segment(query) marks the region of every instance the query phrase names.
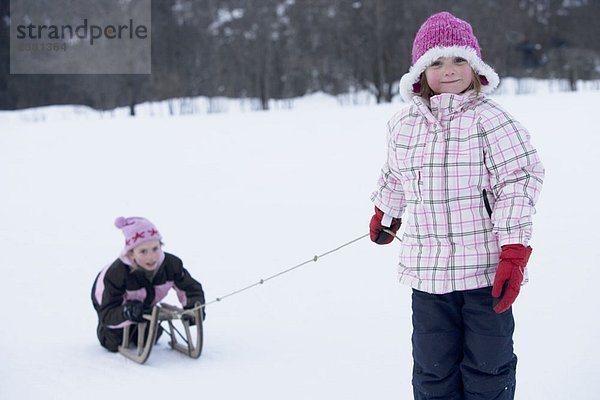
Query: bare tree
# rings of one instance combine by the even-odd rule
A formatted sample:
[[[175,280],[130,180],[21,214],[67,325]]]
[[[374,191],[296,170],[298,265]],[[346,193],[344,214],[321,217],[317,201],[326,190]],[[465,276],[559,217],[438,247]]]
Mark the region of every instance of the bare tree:
[[[166,0],[152,1],[152,75],[9,75],[9,0],[0,0],[0,108],[10,109],[52,104],[84,104],[101,109],[127,106],[134,114],[136,105],[144,101],[196,96],[250,98],[262,109],[268,109],[271,99],[285,99],[316,91],[336,94],[368,89],[379,103],[389,101],[397,94],[397,82],[410,66],[412,41],[420,25],[433,13],[446,10],[471,23],[482,47],[483,57],[501,76],[564,79],[575,91],[578,81],[600,79],[600,25],[595,21],[600,13],[600,1],[588,0],[419,0]],[[40,0],[40,8],[68,6],[63,0]]]

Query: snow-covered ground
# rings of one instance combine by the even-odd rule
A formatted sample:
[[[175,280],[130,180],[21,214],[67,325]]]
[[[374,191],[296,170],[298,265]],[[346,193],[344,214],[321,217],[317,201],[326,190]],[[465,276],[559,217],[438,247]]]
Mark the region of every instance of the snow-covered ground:
[[[0,112],[0,227],[3,321],[0,328],[0,399],[87,399],[135,398],[276,399],[411,399],[410,289],[396,284],[396,245],[378,247],[366,239],[279,278],[208,307],[202,358],[194,361],[170,350],[164,337],[143,367],[100,348],[95,337],[96,318],[88,294],[97,272],[116,257],[122,246],[122,233],[112,225],[116,216],[143,215],[156,223],[164,238],[166,250],[181,257],[192,274],[203,283],[209,301],[366,234],[372,208],[369,198],[385,155],[385,123],[401,104],[340,107],[335,102],[318,96],[303,107],[269,112],[243,112],[172,117],[57,118],[52,108],[36,111],[54,118],[21,118],[19,113]],[[600,144],[600,128],[597,120],[600,92],[499,96],[498,100],[528,127],[548,172],[536,216],[529,284],[523,289],[515,308],[517,327],[515,338],[518,360],[518,400],[600,399],[598,289],[600,278],[599,218],[597,209]]]

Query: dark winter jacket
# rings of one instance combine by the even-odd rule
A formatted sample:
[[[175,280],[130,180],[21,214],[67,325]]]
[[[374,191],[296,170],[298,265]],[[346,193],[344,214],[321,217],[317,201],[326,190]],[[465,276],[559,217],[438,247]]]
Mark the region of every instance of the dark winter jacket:
[[[204,293],[201,284],[193,278],[183,266],[182,260],[176,256],[168,253],[164,253],[160,266],[150,281],[143,269],[135,269],[124,259],[119,258],[99,273],[93,285],[91,295],[93,305],[98,315],[100,325],[110,328],[121,328],[131,323],[122,316],[123,304],[129,300],[138,300],[143,302],[146,308],[150,309],[164,298],[172,287],[175,291],[179,300],[184,307],[192,307],[196,302],[205,303]]]

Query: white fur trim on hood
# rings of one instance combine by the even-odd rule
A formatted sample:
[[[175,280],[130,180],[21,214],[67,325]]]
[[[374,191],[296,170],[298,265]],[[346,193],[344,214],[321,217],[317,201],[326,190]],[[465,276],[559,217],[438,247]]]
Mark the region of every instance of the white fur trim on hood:
[[[429,65],[441,57],[461,57],[466,60],[477,74],[485,77],[488,81],[488,85],[482,85],[481,91],[486,94],[491,93],[499,84],[500,79],[494,69],[482,61],[478,56],[475,50],[469,47],[457,46],[452,46],[448,47],[435,47],[430,49],[420,57],[414,65],[410,67],[409,71],[403,75],[400,81],[400,93],[403,100],[409,102],[414,96],[418,94],[413,92],[413,85],[419,82],[421,75]]]

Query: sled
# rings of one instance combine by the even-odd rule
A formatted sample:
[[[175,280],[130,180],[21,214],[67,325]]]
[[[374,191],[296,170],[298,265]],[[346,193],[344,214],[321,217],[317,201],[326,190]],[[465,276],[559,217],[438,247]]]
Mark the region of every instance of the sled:
[[[168,304],[162,303],[161,311],[164,313],[159,315],[159,319],[168,321],[170,340],[169,344],[171,348],[180,352],[192,358],[196,359],[200,357],[202,351],[203,341],[203,309],[198,302],[193,309],[185,310]],[[177,319],[181,320],[185,333],[185,337],[177,330],[172,321]],[[178,335],[184,343],[182,343],[176,339]],[[191,332],[195,330],[195,335]],[[193,325],[195,329],[190,328]]]
[[[182,353],[191,358],[198,359],[201,353],[203,344],[203,309],[199,303],[192,309],[186,310],[165,303],[161,303],[152,309],[152,313],[148,315],[144,315],[145,322],[137,323],[137,345],[133,348],[133,343],[130,342],[130,330],[135,324],[124,327],[123,338],[122,344],[118,347],[118,352],[127,358],[139,364],[144,364],[147,360],[155,343],[158,330],[161,322],[167,321],[169,327],[168,332],[170,339],[169,345],[172,349]],[[180,320],[184,330],[184,335],[179,331],[173,321]],[[176,337],[179,336],[181,343]]]

